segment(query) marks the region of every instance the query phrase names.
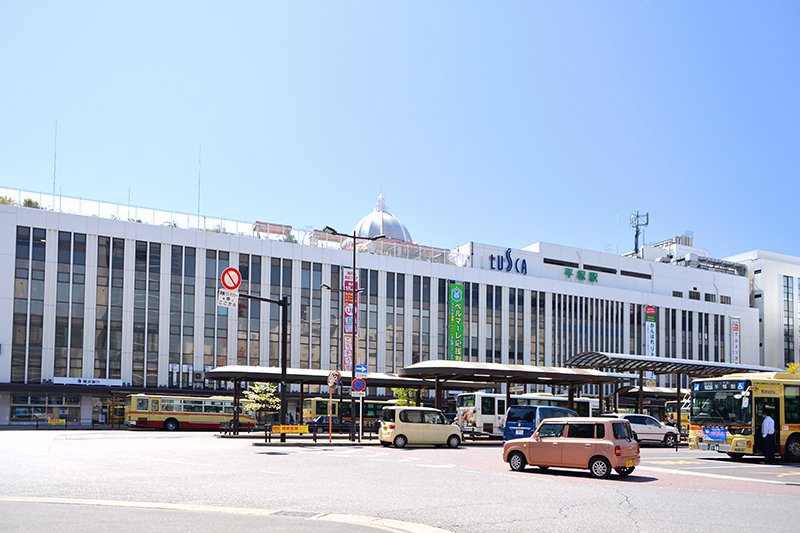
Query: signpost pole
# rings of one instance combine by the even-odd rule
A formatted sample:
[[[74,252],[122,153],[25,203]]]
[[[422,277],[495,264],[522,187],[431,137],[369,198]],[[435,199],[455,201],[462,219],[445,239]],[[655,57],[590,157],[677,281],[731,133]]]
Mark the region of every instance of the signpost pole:
[[[332,388],[329,384],[329,400],[327,412],[328,412],[329,426],[329,444],[332,443]]]

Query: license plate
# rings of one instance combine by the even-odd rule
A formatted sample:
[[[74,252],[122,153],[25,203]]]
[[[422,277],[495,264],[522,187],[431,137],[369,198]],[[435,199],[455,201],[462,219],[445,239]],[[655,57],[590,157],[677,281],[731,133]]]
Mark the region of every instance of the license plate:
[[[718,451],[719,449],[719,445],[717,444],[708,444],[708,450],[711,451]]]
[[[626,461],[626,467],[633,467],[633,461],[629,459],[629,460]]]
[[[525,432],[521,429],[517,429],[516,431],[515,429],[515,434],[517,435],[521,435]]]

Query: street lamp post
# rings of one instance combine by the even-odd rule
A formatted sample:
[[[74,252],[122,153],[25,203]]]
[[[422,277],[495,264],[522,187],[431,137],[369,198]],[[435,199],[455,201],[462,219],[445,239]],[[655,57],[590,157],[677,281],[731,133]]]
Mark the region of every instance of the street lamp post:
[[[279,300],[258,296],[246,294],[241,294],[240,297],[263,302],[276,304],[281,307],[281,355],[280,359],[281,367],[280,413],[279,415],[280,425],[286,425],[287,395],[286,373],[287,369],[288,333],[288,319],[289,297],[285,295]],[[286,437],[285,433],[280,433],[280,442],[286,442]]]
[[[358,236],[354,229],[352,235],[339,232],[327,225],[322,231],[330,235],[334,235],[353,239],[353,255],[352,259],[353,281],[352,289],[343,291],[352,293],[354,309],[354,322],[350,331],[352,351],[351,374],[351,410],[352,426],[354,430],[356,424],[355,415],[355,398],[352,394],[352,385],[356,377],[357,352],[356,331],[358,313],[357,294],[359,291],[356,287],[357,279],[356,256],[357,240],[375,241],[386,237],[383,235],[379,235],[372,237],[366,237]],[[357,434],[358,442],[361,442],[362,432],[361,424],[359,424]]]

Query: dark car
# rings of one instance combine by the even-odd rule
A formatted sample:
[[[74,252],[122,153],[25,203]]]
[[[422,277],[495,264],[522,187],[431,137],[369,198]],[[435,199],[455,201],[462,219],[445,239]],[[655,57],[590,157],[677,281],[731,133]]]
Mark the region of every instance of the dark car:
[[[332,417],[331,421],[329,423],[329,417],[325,415],[320,415],[308,422],[309,432],[312,433],[327,433],[331,429],[333,433],[349,433],[351,430],[351,424],[348,422],[341,422],[337,416]]]

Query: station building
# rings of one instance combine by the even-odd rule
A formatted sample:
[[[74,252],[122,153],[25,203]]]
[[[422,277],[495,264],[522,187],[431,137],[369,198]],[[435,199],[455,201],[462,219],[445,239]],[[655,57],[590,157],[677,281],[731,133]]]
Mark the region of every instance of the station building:
[[[713,361],[771,365],[777,362],[760,350],[760,310],[751,306],[751,281],[744,263],[711,259],[683,235],[624,256],[540,242],[518,250],[503,244],[468,243],[445,250],[414,244],[410,231],[388,210],[384,197],[354,227],[356,237],[386,236],[373,242],[259,221],[247,223],[1,188],[0,194],[15,205],[0,205],[0,425],[28,423],[37,416],[65,417],[74,423],[100,422],[107,397],[132,391],[206,393],[230,386],[204,379],[208,369],[230,364],[280,366],[280,307],[242,299],[232,312],[216,304],[221,272],[230,265],[243,273],[241,292],[276,299],[289,295],[289,366],[296,369],[341,369],[344,275],[352,267],[354,241],[359,286],[358,363],[367,364],[370,372],[394,373],[415,362],[446,358],[449,281],[463,282],[465,296],[464,361],[562,366],[571,355],[590,350]],[[327,394],[326,386],[306,386],[305,394]],[[384,396],[388,391],[370,387],[369,395]],[[658,377],[658,385],[675,386],[668,377]]]

